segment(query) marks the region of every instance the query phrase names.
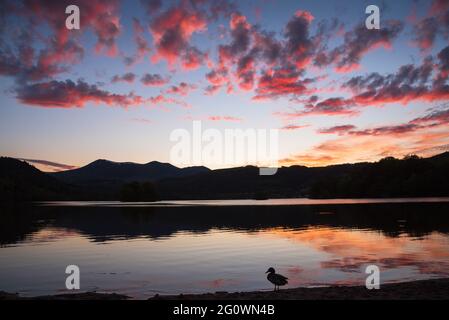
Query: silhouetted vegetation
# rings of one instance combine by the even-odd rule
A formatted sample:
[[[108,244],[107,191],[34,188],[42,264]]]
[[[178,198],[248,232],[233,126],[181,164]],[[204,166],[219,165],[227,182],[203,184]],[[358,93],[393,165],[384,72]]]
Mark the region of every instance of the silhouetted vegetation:
[[[271,176],[260,176],[257,168],[252,166],[217,170],[182,178],[161,180],[157,183],[157,187],[163,199],[228,199],[257,198],[276,198],[306,197],[317,198],[353,198],[367,197],[371,198],[394,197],[441,196],[449,196],[449,152],[429,158],[420,158],[416,156],[409,156],[401,160],[393,158],[386,158],[374,163],[365,163],[347,164],[310,168],[302,166],[280,167],[276,174]]]
[[[82,169],[84,180],[75,182],[64,179],[60,180],[61,175],[47,174],[42,172],[25,162],[9,158],[0,158],[0,200],[13,202],[22,201],[55,200],[101,200],[150,201],[174,199],[257,199],[307,197],[318,198],[362,198],[441,196],[449,196],[449,152],[429,158],[420,158],[416,156],[409,156],[401,160],[389,157],[374,163],[366,163],[346,164],[312,168],[301,166],[281,167],[273,176],[261,176],[257,167],[251,166],[213,170],[205,170],[201,167],[186,168],[182,173],[174,170],[176,176],[168,178],[129,181],[125,173],[134,166],[127,164],[122,168],[121,164],[96,162],[95,166],[89,165],[88,175]],[[140,165],[130,171],[133,177],[144,168],[152,171],[151,176],[157,176],[156,167],[166,168],[164,165],[149,163],[152,165]],[[106,173],[97,180],[93,166]]]
[[[363,166],[356,166],[340,174],[332,174],[321,178],[312,185],[310,191],[310,196],[320,198],[331,198],[366,197],[370,198],[377,197],[406,197],[429,196],[449,196],[449,152],[432,158],[423,159],[416,156],[408,156],[401,160],[390,157],[382,159],[378,162],[366,164]]]
[[[122,185],[124,183],[154,181],[172,177],[182,177],[202,172],[208,172],[210,169],[200,166],[193,167],[179,168],[168,163],[162,163],[157,161],[153,161],[145,164],[126,162],[121,163],[101,159],[93,162],[81,168],[53,173],[51,175],[67,183],[74,183],[80,185],[94,185],[103,186],[111,182]]]
[[[140,182],[134,182],[123,185],[120,194],[120,200],[124,202],[133,202],[144,201],[146,202],[159,200],[159,197],[152,183],[148,182],[138,183]]]
[[[269,195],[265,192],[261,191],[257,191],[254,195],[253,199],[256,200],[264,200],[269,199]]]
[[[68,186],[54,178],[42,172],[25,162],[10,158],[2,157],[0,159],[0,201],[5,202],[22,202],[26,201],[53,200],[59,200],[68,199],[68,195],[71,191]]]

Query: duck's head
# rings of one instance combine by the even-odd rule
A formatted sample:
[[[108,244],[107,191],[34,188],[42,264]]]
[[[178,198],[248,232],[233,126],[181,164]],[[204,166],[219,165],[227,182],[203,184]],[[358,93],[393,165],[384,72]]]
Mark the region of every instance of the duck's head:
[[[268,273],[275,273],[275,271],[273,267],[271,267],[265,272]]]

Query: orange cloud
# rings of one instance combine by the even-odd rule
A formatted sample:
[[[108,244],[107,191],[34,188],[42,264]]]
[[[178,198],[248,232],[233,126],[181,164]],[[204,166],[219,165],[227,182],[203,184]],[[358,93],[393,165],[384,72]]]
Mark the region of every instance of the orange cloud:
[[[389,237],[377,232],[371,232],[322,227],[311,227],[304,230],[297,230],[273,229],[262,232],[263,236],[282,238],[310,247],[318,251],[330,254],[329,259],[321,262],[321,268],[327,268],[338,269],[342,271],[359,271],[362,266],[369,264],[377,264],[381,269],[398,268],[406,266],[416,267],[422,274],[433,273],[445,275],[449,275],[449,255],[445,243],[445,236],[435,232],[417,242],[407,237]],[[302,273],[303,269],[293,269],[291,274]]]
[[[410,154],[415,154],[423,156],[430,156],[445,151],[438,148],[438,146],[447,146],[449,143],[449,131],[446,124],[442,123],[440,124],[422,128],[416,128],[416,130],[399,130],[400,126],[384,127],[371,134],[369,130],[365,131],[353,131],[353,133],[344,133],[340,138],[326,141],[306,151],[281,160],[281,164],[289,165],[296,164],[311,166],[321,166],[344,163],[350,163],[370,161],[375,161],[388,156],[398,157],[400,158]]]

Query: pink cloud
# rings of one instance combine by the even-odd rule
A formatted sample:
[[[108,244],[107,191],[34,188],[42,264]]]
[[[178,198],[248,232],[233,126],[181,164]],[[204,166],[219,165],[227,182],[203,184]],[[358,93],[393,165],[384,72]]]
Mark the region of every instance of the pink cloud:
[[[145,102],[145,99],[140,96],[130,93],[126,95],[120,94],[116,94],[100,89],[95,85],[91,85],[81,80],[74,82],[70,80],[62,81],[53,81],[30,84],[23,85],[17,89],[17,99],[24,104],[50,108],[80,108],[84,107],[86,103],[105,104],[111,106],[116,106],[127,107],[139,105]]]

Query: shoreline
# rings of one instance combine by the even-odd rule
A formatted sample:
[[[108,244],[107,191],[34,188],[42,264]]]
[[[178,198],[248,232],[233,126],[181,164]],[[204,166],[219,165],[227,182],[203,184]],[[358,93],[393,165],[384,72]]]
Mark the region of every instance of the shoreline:
[[[156,295],[148,299],[153,301],[164,300],[414,300],[418,299],[429,300],[449,300],[449,278],[442,278],[438,279],[421,280],[387,284],[381,285],[379,290],[369,290],[362,286],[336,286],[313,288],[293,288],[283,289],[276,291],[227,292],[221,292],[198,294]],[[92,292],[61,294],[31,297],[22,297],[17,294],[0,291],[0,300],[125,300],[132,299],[132,297],[115,293],[102,293]]]
[[[165,296],[158,295],[148,300],[419,300],[449,300],[449,278],[441,278],[437,279],[421,280],[386,284],[381,285],[379,290],[369,290],[364,286],[337,286],[310,288],[303,287],[282,289],[276,292],[272,291],[234,292],[235,293],[222,292],[199,294],[185,294]]]
[[[295,198],[274,198],[259,200],[247,198],[237,199],[207,199],[185,200],[165,200],[150,202],[125,202],[114,200],[98,201],[94,200],[80,201],[76,200],[64,201],[37,201],[30,203],[34,206],[51,207],[109,207],[118,208],[122,207],[126,208],[135,207],[139,208],[150,207],[156,208],[161,207],[202,207],[231,206],[236,207],[259,206],[308,206],[331,205],[361,205],[365,204],[369,205],[374,204],[403,204],[414,203],[418,204],[449,203],[449,197],[408,197],[360,198],[317,198],[297,197]]]

